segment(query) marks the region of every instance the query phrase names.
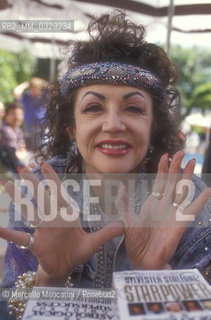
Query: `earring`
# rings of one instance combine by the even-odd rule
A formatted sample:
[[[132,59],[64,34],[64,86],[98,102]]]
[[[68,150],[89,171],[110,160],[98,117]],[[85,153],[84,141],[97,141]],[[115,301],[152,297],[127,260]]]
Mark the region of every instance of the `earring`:
[[[74,155],[77,156],[78,152],[77,144],[76,140],[73,140],[71,147],[71,150]]]

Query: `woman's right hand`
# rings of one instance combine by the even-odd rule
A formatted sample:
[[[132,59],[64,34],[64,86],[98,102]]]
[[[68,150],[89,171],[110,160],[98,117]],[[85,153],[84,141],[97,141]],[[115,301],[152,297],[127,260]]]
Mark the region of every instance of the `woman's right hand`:
[[[185,230],[194,219],[211,196],[211,188],[204,189],[197,198],[193,201],[195,193],[195,186],[192,180],[195,164],[195,159],[189,161],[181,173],[181,165],[184,155],[184,151],[178,151],[172,159],[170,166],[168,166],[168,158],[165,154],[160,159],[158,170],[153,187],[153,192],[151,192],[143,203],[137,215],[129,204],[126,188],[122,183],[119,189],[118,198],[116,202],[117,208],[122,214],[125,230],[125,245],[128,257],[134,269],[144,270],[163,269],[169,262],[174,253]]]
[[[35,224],[40,225],[35,228],[34,237],[34,243],[31,249],[32,253],[36,256],[39,262],[37,286],[56,286],[63,285],[68,274],[70,274],[75,267],[87,261],[99,248],[102,244],[111,238],[122,234],[124,230],[120,222],[113,223],[96,232],[90,233],[85,232],[81,226],[79,214],[75,213],[77,217],[74,221],[65,221],[61,217],[58,209],[56,219],[52,222],[41,221],[38,217],[38,213],[35,208]],[[52,198],[58,197],[58,208],[66,208],[68,216],[73,215],[72,206],[67,204],[61,194],[61,183],[56,173],[50,165],[44,163],[41,168],[45,178],[53,180],[57,186],[57,195],[51,194],[45,189],[44,190],[45,213],[46,217],[50,214],[50,202]],[[29,242],[29,235],[24,232],[0,228],[0,237],[12,242],[17,245],[27,246]],[[40,181],[32,172],[27,169],[22,169],[19,174],[26,182],[29,181],[29,186],[32,182],[34,189],[34,196],[39,206],[41,205],[37,191],[37,187]],[[8,182],[3,186],[14,201],[15,196],[15,192],[19,192],[12,183]],[[23,206],[22,215],[27,218],[26,206]]]

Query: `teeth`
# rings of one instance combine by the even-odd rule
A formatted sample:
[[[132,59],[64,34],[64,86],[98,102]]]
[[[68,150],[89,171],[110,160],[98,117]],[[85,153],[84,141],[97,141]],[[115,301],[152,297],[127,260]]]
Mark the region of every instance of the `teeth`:
[[[110,149],[124,149],[128,147],[128,146],[124,144],[120,145],[113,145],[107,144],[103,144],[99,146],[103,147],[101,148]]]

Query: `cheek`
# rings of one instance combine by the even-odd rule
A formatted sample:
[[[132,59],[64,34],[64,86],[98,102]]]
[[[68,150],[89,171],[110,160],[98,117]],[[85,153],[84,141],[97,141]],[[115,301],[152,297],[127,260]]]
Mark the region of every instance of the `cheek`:
[[[97,134],[99,128],[101,127],[99,119],[94,119],[96,120],[90,119],[86,119],[80,118],[75,120],[75,136],[78,137],[83,137],[85,141],[86,140],[87,140],[92,136]]]
[[[88,146],[89,143],[91,139],[90,138],[91,133],[90,132],[92,129],[92,127],[86,123],[80,122],[76,122],[75,124],[74,135],[74,139],[76,140],[78,147],[83,149]]]
[[[139,148],[140,151],[141,149],[141,152],[148,150],[151,141],[152,131],[152,126],[150,121],[149,123],[145,123],[139,124],[139,125],[136,131],[136,137],[135,135],[136,142]]]
[[[153,129],[153,125],[152,120],[148,120],[144,121],[136,123],[135,131],[141,135],[142,139],[150,139],[150,138],[152,134]]]

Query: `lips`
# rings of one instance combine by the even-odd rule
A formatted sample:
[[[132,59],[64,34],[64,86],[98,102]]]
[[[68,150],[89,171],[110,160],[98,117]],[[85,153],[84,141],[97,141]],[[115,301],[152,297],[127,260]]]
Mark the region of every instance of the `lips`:
[[[131,147],[131,146],[127,141],[123,140],[103,140],[97,145],[97,149],[101,152],[105,154],[110,155],[120,156],[126,154],[130,151]]]

